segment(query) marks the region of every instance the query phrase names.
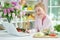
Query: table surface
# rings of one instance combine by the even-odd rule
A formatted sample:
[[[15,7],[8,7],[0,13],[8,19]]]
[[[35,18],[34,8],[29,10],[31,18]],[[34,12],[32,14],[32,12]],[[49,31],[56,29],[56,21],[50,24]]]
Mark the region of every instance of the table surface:
[[[0,40],[38,40],[42,39],[42,40],[46,39],[44,40],[50,40],[51,38],[34,38],[31,36],[29,36],[19,37],[8,34],[5,30],[0,30]],[[58,39],[59,40],[60,38],[53,38],[51,39],[53,40],[57,40]]]

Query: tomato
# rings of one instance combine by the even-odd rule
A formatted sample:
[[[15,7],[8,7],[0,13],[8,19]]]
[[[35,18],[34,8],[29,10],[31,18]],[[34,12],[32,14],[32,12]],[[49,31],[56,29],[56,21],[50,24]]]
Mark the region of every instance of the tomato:
[[[20,28],[16,28],[18,32],[21,32],[22,30]]]
[[[21,30],[16,30],[19,32],[21,32]]]
[[[49,34],[49,36],[55,37],[57,35],[55,34]]]

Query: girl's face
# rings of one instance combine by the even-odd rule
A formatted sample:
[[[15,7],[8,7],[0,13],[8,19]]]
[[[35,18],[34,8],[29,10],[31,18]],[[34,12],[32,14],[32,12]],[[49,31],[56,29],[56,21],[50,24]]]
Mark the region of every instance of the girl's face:
[[[26,0],[20,0],[19,4],[23,4],[22,5],[26,4]]]
[[[26,0],[23,0],[22,3],[22,4],[26,4]]]
[[[43,15],[44,14],[44,10],[40,7],[36,7],[35,9],[36,15]]]

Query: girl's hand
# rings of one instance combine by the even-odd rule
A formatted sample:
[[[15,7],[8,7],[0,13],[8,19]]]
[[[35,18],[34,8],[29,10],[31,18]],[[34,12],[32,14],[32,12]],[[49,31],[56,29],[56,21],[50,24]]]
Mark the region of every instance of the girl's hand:
[[[51,30],[47,29],[43,29],[43,32],[49,32]]]
[[[30,33],[30,31],[28,30],[24,31],[27,33]]]
[[[39,28],[37,26],[37,32],[40,32]]]

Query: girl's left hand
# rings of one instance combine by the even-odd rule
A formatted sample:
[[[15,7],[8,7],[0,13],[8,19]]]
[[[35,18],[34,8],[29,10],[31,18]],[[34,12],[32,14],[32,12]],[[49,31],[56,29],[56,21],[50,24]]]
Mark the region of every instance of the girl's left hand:
[[[51,30],[47,29],[44,29],[43,32],[49,32]]]

